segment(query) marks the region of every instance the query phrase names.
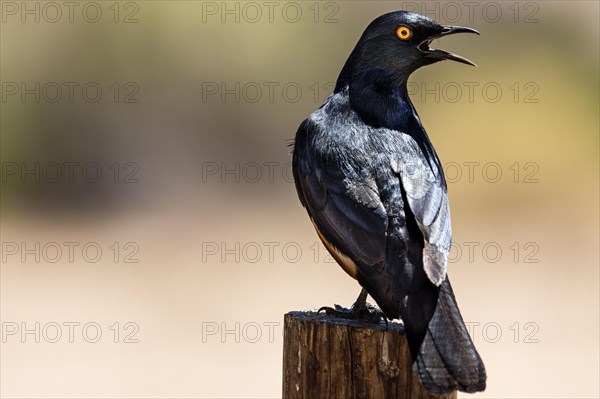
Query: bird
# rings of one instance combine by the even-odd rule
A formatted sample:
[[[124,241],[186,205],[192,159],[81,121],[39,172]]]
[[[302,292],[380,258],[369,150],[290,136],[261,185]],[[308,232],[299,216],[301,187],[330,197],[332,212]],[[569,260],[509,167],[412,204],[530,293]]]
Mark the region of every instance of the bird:
[[[324,308],[327,313],[342,317],[367,319],[375,313],[365,300],[369,294],[377,304],[385,320],[401,319],[410,349],[413,372],[418,375],[424,388],[434,394],[445,394],[458,390],[471,393],[485,390],[487,377],[484,364],[467,331],[446,272],[452,237],[448,192],[441,162],[410,99],[407,84],[409,76],[417,69],[447,59],[474,66],[473,62],[457,54],[430,47],[432,40],[459,33],[480,33],[474,29],[460,26],[443,26],[427,17],[409,11],[394,11],[376,18],[368,25],[342,68],[333,91],[319,108],[300,124],[292,144],[292,169],[297,194],[324,246],[345,272],[358,281],[362,291],[351,309]]]

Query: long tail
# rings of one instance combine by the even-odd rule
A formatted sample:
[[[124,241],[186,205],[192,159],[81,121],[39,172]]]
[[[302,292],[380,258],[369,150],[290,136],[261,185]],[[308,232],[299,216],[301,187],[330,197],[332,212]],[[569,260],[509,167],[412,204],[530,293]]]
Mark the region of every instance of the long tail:
[[[483,391],[486,386],[486,373],[484,365],[468,333],[458,308],[454,294],[447,277],[440,287],[437,303],[432,317],[429,322],[413,366],[415,370],[419,375],[423,386],[432,393],[444,394],[456,390],[467,392]]]

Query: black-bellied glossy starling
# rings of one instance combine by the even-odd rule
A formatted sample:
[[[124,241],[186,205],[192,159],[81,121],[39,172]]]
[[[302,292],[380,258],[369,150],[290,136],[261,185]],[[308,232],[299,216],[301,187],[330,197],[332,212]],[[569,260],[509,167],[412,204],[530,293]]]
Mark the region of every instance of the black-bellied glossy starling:
[[[365,30],[341,71],[334,91],[314,113],[300,125],[296,135],[293,153],[293,173],[299,197],[326,248],[348,274],[358,280],[363,289],[347,317],[363,317],[369,314],[365,301],[367,291],[389,319],[402,318],[412,355],[414,369],[426,389],[434,393],[447,393],[456,389],[468,392],[485,390],[486,376],[484,365],[470,338],[458,308],[446,271],[451,241],[451,225],[446,182],[439,159],[408,96],[407,79],[418,68],[443,60],[453,60],[472,65],[471,61],[452,53],[429,47],[432,40],[456,33],[477,31],[466,27],[442,26],[428,18],[411,12],[397,11],[378,17]],[[344,310],[327,308],[329,313],[342,314]]]

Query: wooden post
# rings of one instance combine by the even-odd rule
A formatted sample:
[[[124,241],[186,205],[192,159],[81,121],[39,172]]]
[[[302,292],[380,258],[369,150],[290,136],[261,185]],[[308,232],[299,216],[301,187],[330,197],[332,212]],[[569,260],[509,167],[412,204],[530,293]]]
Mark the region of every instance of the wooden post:
[[[345,320],[315,312],[290,312],[284,316],[283,379],[283,399],[302,398],[308,399],[319,398],[351,398],[438,399],[456,399],[456,392],[446,395],[432,395],[421,386],[418,376],[413,375],[410,355],[407,341],[401,324],[393,323],[376,325],[353,320]]]

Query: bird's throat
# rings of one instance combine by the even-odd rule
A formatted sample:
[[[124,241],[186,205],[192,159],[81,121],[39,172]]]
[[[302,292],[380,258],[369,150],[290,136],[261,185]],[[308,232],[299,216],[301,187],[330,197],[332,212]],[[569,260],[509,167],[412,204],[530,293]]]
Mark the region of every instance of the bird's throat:
[[[426,135],[416,111],[408,95],[406,83],[400,85],[395,87],[391,87],[383,84],[359,82],[350,86],[348,91],[349,99],[353,109],[360,117],[364,123],[374,128],[385,128],[402,132],[412,135],[420,136]]]

